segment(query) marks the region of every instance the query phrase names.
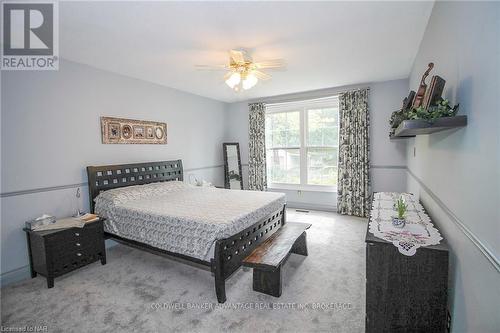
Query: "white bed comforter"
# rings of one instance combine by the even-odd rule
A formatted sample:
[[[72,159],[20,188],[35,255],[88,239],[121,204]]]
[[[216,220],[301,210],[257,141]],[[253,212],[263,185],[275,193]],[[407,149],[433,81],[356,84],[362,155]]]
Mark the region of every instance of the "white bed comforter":
[[[285,200],[285,195],[280,193],[232,190],[192,186],[178,181],[157,183],[119,188],[106,191],[98,195],[95,200],[95,213],[107,219],[105,223],[105,231],[127,239],[138,241],[165,250],[204,260],[210,260],[213,256],[213,250],[215,241],[235,234],[255,223],[260,219],[283,207]]]

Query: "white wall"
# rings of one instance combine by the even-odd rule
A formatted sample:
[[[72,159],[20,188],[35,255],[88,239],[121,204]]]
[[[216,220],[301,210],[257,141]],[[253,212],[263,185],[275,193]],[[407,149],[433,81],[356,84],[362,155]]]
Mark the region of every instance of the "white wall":
[[[500,2],[439,2],[435,5],[410,77],[410,87],[415,91],[428,63],[432,61],[435,65],[433,72],[447,80],[443,96],[460,105],[459,114],[466,114],[468,118],[468,127],[459,130],[442,132],[409,140],[407,148],[408,175],[408,190],[417,194],[444,235],[451,249],[450,282],[450,307],[452,314],[452,332],[498,332],[500,325],[498,310],[500,306],[500,273],[492,262],[497,262],[500,251],[500,163],[500,121],[498,104],[500,72]],[[490,261],[480,250],[491,252]],[[417,156],[412,156],[415,147]]]
[[[261,100],[267,103],[316,98],[336,94],[342,91],[370,86],[369,104],[370,112],[370,132],[371,168],[372,190],[377,191],[404,191],[406,184],[406,158],[404,142],[388,140],[389,120],[391,113],[401,107],[402,100],[408,93],[408,79],[389,81],[334,88],[294,94],[265,98]],[[231,141],[239,141],[243,165],[244,180],[247,181],[248,163],[248,101],[244,102],[228,104],[228,129],[227,138]],[[278,190],[287,194],[287,200],[292,207],[332,210],[336,210],[336,193],[300,191]]]
[[[176,159],[183,159],[186,180],[192,172],[219,185],[223,185],[222,150],[226,126],[225,119],[225,103],[220,102],[104,71],[72,62],[62,61],[58,72],[3,72],[1,80],[2,85],[1,118],[1,194],[1,270],[3,282],[26,276],[28,263],[25,237],[21,229],[25,221],[47,212],[59,217],[73,214],[77,205],[75,195],[76,188],[87,181],[85,166],[92,165],[127,163]],[[168,145],[101,145],[100,116],[112,116],[166,122],[168,127]],[[84,183],[79,207],[88,208],[87,187]],[[55,185],[68,188],[52,189]]]

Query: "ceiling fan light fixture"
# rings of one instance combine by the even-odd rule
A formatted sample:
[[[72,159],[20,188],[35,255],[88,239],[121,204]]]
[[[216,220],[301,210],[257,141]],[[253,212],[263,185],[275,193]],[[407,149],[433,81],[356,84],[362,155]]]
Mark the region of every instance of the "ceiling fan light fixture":
[[[207,65],[195,65],[197,69],[206,70],[222,70],[226,69],[227,71],[223,79],[224,81],[233,91],[238,92],[242,90],[248,90],[252,88],[260,81],[266,81],[271,79],[271,75],[262,70],[271,69],[275,69],[284,67],[284,61],[281,59],[274,59],[258,62],[254,62],[251,56],[244,50],[229,50],[229,63],[225,65],[217,65],[213,66]]]
[[[251,73],[246,76],[247,77],[243,80],[242,85],[243,89],[247,90],[250,89],[256,85],[258,81],[257,77],[252,73]]]
[[[241,80],[241,76],[240,73],[236,72],[233,72],[227,80],[225,81],[228,86],[232,89],[239,84]]]

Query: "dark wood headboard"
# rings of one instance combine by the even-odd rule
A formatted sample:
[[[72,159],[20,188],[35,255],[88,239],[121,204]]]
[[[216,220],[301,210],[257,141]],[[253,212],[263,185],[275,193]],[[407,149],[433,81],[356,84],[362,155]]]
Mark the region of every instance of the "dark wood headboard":
[[[171,161],[165,161],[115,165],[93,166],[87,166],[90,206],[90,211],[94,213],[94,199],[98,196],[101,191],[117,188],[135,185],[139,185],[157,182],[174,181],[183,181],[183,173],[182,160],[173,160]]]

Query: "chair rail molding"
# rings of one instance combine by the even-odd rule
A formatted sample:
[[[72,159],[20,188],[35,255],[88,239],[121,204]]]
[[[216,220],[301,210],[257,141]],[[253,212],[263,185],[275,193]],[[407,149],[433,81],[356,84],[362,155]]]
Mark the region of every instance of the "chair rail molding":
[[[38,188],[29,189],[16,191],[4,192],[0,193],[0,198],[16,196],[23,195],[38,193],[53,191],[83,187],[88,187],[87,181],[82,183],[78,183],[54,186]],[[223,166],[221,163],[220,165],[206,166],[202,167],[190,168],[185,168],[183,173],[202,170],[218,168],[222,168]]]
[[[500,264],[499,260],[492,251],[489,250],[482,242],[453,212],[436,194],[432,192],[429,187],[408,168],[406,167],[408,173],[443,211],[449,218],[465,235],[479,250],[500,274]]]

